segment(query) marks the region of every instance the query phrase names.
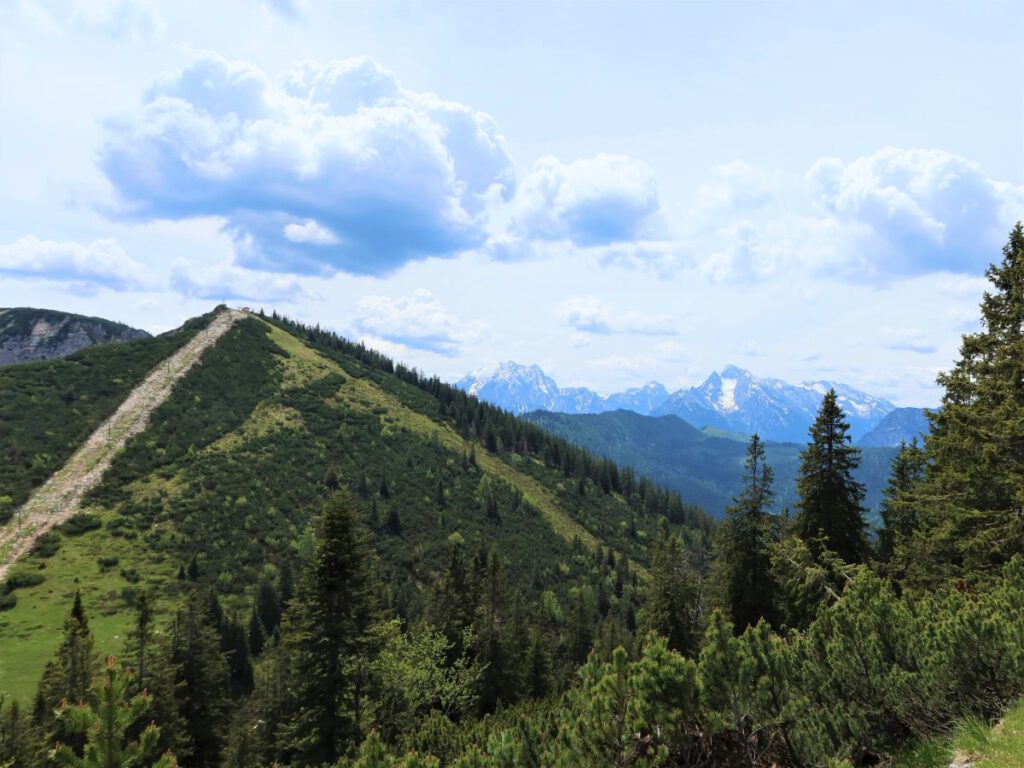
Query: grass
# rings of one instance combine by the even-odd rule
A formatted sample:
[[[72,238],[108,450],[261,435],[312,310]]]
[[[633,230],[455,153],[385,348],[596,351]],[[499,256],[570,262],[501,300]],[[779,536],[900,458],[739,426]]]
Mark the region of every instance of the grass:
[[[973,768],[1022,768],[1024,764],[1024,702],[1020,702],[1006,712],[1000,722],[993,726],[973,718],[965,719],[952,737],[914,744],[895,760],[892,768],[947,768],[953,761],[970,762]]]
[[[46,559],[33,554],[20,562],[15,572],[34,572],[43,574],[44,580],[40,585],[16,589],[17,603],[14,608],[0,613],[0,691],[6,691],[15,700],[28,703],[34,693],[44,666],[53,656],[62,639],[62,627],[71,607],[75,592],[80,591],[96,640],[96,647],[108,652],[119,652],[133,617],[124,600],[133,592],[174,578],[179,563],[163,559],[161,555],[149,551],[138,542],[113,535],[110,529],[105,527],[73,537],[62,535],[61,545],[56,555]],[[90,508],[89,513],[98,515],[105,524],[117,516],[113,512]],[[99,558],[118,558],[117,565],[104,570],[98,564]],[[143,577],[134,584],[121,575],[134,571]]]

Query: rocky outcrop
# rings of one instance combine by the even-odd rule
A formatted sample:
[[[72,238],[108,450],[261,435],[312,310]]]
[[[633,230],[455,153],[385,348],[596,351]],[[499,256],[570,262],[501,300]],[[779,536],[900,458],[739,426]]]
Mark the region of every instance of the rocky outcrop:
[[[29,308],[0,309],[0,366],[24,362],[62,358],[81,349],[97,345],[141,339],[150,336],[147,332],[119,323],[95,317],[90,317],[50,310]]]

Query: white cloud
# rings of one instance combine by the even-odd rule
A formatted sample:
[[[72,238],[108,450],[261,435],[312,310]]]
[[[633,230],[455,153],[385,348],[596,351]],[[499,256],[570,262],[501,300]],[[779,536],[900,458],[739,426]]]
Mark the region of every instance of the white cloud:
[[[316,245],[333,245],[338,243],[338,239],[335,234],[312,219],[308,219],[301,223],[291,223],[284,226],[284,235],[289,241],[297,243],[306,243]]]
[[[421,289],[408,296],[393,298],[376,295],[365,297],[358,302],[355,326],[358,334],[371,339],[382,340],[411,349],[418,349],[446,356],[453,356],[459,353],[462,344],[479,338],[486,326],[480,321],[465,321],[455,316],[428,290]]]
[[[936,271],[978,273],[994,258],[992,249],[1000,245],[1012,223],[1005,218],[1004,201],[1021,190],[988,178],[976,164],[956,155],[939,150],[887,148],[845,164],[835,159],[820,159],[806,174],[824,210],[842,223],[858,227],[848,245],[863,252],[862,267],[867,274],[912,274]]]
[[[170,277],[170,287],[184,297],[219,301],[242,300],[270,303],[295,303],[308,295],[299,280],[293,275],[272,274],[246,269],[230,263],[224,263],[206,267],[200,267],[180,260],[172,266]]]
[[[114,240],[100,239],[87,244],[67,241],[42,240],[30,235],[9,244],[0,244],[0,273],[12,276],[36,278],[72,286],[77,291],[88,291],[103,287],[115,290],[127,290],[140,287],[144,284],[145,270],[140,263],[128,256],[122,247]]]
[[[511,195],[515,177],[505,140],[490,117],[468,107],[404,89],[393,75],[368,58],[298,65],[274,79],[254,65],[204,53],[178,75],[157,81],[146,95],[140,114],[110,122],[99,162],[121,200],[120,216],[140,220],[224,216],[241,265],[265,270],[317,274],[388,274],[411,260],[451,255],[483,243],[484,204],[495,196]]]
[[[568,240],[577,245],[590,246],[629,241],[643,237],[652,217],[659,211],[657,186],[654,172],[645,165],[625,156],[600,154],[593,158],[564,163],[553,157],[542,157],[522,180],[511,207],[512,230],[530,238],[553,240]]]
[[[674,335],[676,331],[671,317],[667,315],[650,315],[635,311],[616,311],[613,307],[593,296],[573,296],[563,301],[558,308],[558,314],[562,322],[573,328],[576,332],[597,335],[615,335],[619,334],[655,336],[660,335]]]
[[[760,172],[740,163],[713,170],[717,180],[704,187],[698,196],[699,224],[688,240],[694,263],[705,276],[715,282],[754,282],[788,274],[827,276],[855,282],[884,283],[921,274],[945,272],[977,275],[998,256],[998,250],[1019,212],[1013,201],[1024,200],[1024,188],[986,177],[976,165],[956,155],[936,150],[887,148],[847,163],[828,158],[817,161],[804,177],[803,184],[787,191],[771,193],[772,185],[756,183]]]

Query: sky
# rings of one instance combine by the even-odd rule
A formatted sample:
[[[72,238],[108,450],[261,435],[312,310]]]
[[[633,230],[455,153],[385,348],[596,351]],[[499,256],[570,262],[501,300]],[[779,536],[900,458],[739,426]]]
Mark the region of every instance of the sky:
[[[817,378],[844,382],[903,405],[934,406],[941,395],[934,377],[956,361],[961,334],[976,330],[986,271],[1024,210],[1024,6],[1021,2],[899,3],[346,3],[287,0],[224,2],[97,0],[0,0],[0,306],[41,306],[107,317],[160,333],[221,302],[270,309],[335,330],[449,380],[503,360],[540,365],[563,386],[586,386],[608,393],[656,379],[672,389],[693,385],[727,364],[795,382]]]

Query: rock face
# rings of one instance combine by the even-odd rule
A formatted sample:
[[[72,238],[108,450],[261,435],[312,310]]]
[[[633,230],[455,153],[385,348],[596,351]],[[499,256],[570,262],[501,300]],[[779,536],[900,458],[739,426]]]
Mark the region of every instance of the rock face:
[[[104,344],[147,338],[149,333],[114,321],[51,310],[30,308],[0,309],[0,366],[32,361],[62,358],[84,348]]]

